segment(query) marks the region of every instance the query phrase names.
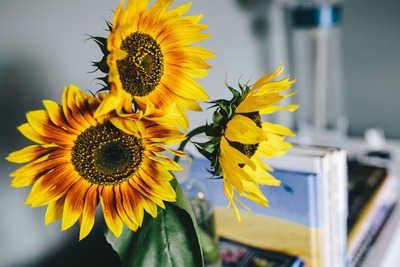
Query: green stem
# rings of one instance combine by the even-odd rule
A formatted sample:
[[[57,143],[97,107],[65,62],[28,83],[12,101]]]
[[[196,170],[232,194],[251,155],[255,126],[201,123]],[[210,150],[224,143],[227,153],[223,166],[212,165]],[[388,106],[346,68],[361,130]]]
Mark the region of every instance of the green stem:
[[[191,131],[186,135],[186,139],[183,141],[181,143],[178,149],[179,150],[183,151],[183,150],[186,145],[190,140],[193,137],[198,134],[204,133],[206,128],[206,125],[204,125],[196,128]],[[178,163],[178,162],[180,158],[179,156],[175,156],[174,159],[174,161]]]

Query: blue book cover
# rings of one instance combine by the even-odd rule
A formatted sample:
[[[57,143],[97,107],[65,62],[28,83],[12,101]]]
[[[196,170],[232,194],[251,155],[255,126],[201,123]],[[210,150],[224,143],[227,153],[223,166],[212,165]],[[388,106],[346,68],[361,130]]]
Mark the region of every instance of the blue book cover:
[[[192,164],[188,182],[195,180],[204,186],[204,196],[214,208],[215,214],[215,226],[217,234],[221,237],[254,247],[286,254],[301,258],[309,266],[322,266],[324,245],[322,236],[324,223],[323,208],[323,195],[322,182],[317,173],[276,169],[271,174],[281,182],[281,186],[268,186],[260,185],[261,190],[268,200],[269,207],[262,206],[247,199],[240,197],[240,201],[252,211],[249,212],[238,204],[242,220],[239,224],[232,209],[226,209],[228,201],[224,193],[222,179],[208,179],[212,176],[207,170],[209,161],[199,158],[195,158]]]

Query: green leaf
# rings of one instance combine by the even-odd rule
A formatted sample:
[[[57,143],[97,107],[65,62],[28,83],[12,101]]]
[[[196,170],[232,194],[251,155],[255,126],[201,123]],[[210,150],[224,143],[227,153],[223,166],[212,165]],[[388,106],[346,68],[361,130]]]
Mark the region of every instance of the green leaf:
[[[177,196],[177,202],[173,203],[166,203],[165,211],[159,207],[159,212],[156,219],[146,213],[142,226],[136,233],[125,227],[120,237],[116,238],[108,229],[105,234],[107,240],[118,254],[124,265],[125,266],[145,267],[150,266],[182,267],[191,266],[203,266],[203,259],[199,236],[195,219],[189,203],[178,183],[174,179],[171,183],[175,189]]]

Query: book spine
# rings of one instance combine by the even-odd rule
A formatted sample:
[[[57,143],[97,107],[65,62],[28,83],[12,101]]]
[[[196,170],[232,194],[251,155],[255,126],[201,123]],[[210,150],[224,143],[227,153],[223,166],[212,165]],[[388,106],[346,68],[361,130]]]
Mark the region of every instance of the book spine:
[[[331,186],[330,184],[331,180],[330,178],[331,166],[331,158],[330,160],[331,155],[328,153],[322,157],[321,166],[321,177],[323,185],[322,193],[323,205],[323,233],[322,235],[324,240],[323,245],[323,253],[322,258],[323,256],[324,267],[329,267],[333,266],[332,251],[332,245],[333,237],[330,230],[332,221],[331,220],[332,215],[333,211],[333,206],[331,202],[331,194],[330,190]]]
[[[331,161],[332,161],[331,167],[330,184],[330,195],[332,210],[330,228],[332,240],[332,258],[333,266],[345,266],[346,262],[347,232],[348,199],[348,194],[347,190],[348,186],[347,163],[347,156],[345,150],[337,150],[332,153]]]

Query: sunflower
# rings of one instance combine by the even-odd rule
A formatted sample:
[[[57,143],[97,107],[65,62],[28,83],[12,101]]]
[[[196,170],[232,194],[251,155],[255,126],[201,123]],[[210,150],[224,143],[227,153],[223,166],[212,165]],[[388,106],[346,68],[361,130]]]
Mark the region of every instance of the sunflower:
[[[267,75],[258,80],[252,87],[239,85],[242,93],[228,86],[234,96],[231,101],[219,100],[213,102],[218,107],[213,116],[213,124],[205,127],[205,131],[211,141],[202,144],[196,143],[197,149],[210,160],[212,164],[210,172],[215,176],[223,176],[224,191],[229,200],[229,206],[232,205],[239,222],[240,216],[234,199],[248,209],[238,198],[238,194],[264,206],[268,206],[268,201],[260,190],[259,185],[277,186],[281,183],[268,172],[273,170],[260,159],[275,156],[283,156],[291,145],[284,140],[285,136],[295,135],[286,127],[268,122],[262,122],[261,115],[270,114],[278,110],[286,110],[293,111],[299,106],[293,105],[285,107],[275,106],[277,102],[293,94],[281,95],[280,92],[289,88],[294,81],[289,81],[288,77],[278,81],[270,81],[284,70],[281,65],[276,72]]]
[[[182,153],[163,147],[183,140],[184,136],[177,129],[170,126],[157,123],[152,112],[148,110],[146,114],[139,114],[128,119],[115,116],[113,112],[94,119],[93,115],[101,104],[101,100],[83,93],[76,86],[72,85],[63,92],[62,105],[47,100],[43,101],[45,109],[27,113],[27,122],[18,128],[23,135],[37,144],[12,153],[6,159],[12,162],[27,164],[10,174],[13,187],[23,187],[33,185],[26,203],[35,207],[47,205],[45,220],[46,225],[56,221],[62,217],[62,230],[69,228],[79,219],[80,225],[80,240],[88,235],[94,224],[96,206],[100,202],[106,223],[111,232],[117,237],[122,233],[123,223],[135,232],[142,224],[145,211],[153,217],[157,217],[157,206],[165,208],[164,201],[176,201],[176,195],[169,181],[173,178],[168,170],[181,170],[180,166],[160,152],[167,150],[181,157]]]
[[[130,0],[124,10],[122,0],[115,13],[111,31],[107,41],[107,48],[109,52],[106,60],[109,67],[108,80],[113,86],[95,116],[104,114],[114,109],[118,110],[123,106],[120,102],[129,101],[133,98],[141,109],[148,99],[158,108],[163,108],[175,102],[175,113],[179,114],[175,124],[182,129],[188,129],[188,120],[185,110],[198,111],[202,110],[197,101],[207,101],[208,95],[194,78],[200,78],[206,76],[209,66],[204,60],[215,56],[214,54],[203,48],[188,45],[207,39],[211,35],[198,32],[208,27],[198,23],[202,15],[181,17],[191,7],[189,3],[167,11],[173,0],[159,0],[147,10],[149,0]]]

